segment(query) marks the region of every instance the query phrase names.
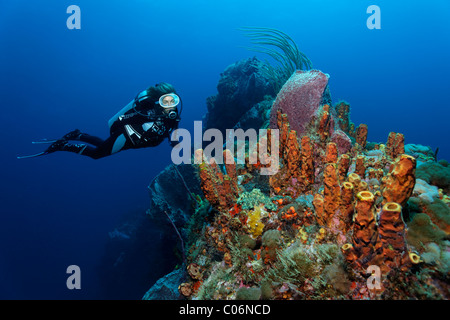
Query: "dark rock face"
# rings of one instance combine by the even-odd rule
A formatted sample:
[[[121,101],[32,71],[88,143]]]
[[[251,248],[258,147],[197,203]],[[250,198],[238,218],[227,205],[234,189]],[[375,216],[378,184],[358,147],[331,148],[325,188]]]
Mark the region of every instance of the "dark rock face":
[[[240,128],[244,130],[244,131],[251,128],[256,129],[263,128],[267,128],[269,124],[270,112],[274,99],[266,95],[266,99],[256,104],[250,109],[242,116],[234,127],[235,129]]]
[[[166,275],[158,280],[145,294],[142,299],[145,300],[179,300],[183,298],[179,292],[178,287],[181,283],[185,281],[186,273],[183,268],[179,268]]]
[[[177,165],[178,173],[173,164],[168,166],[153,179],[149,186],[151,201],[151,207],[145,214],[145,210],[128,213],[123,219],[121,224],[109,233],[109,237],[99,268],[99,279],[106,298],[111,299],[140,299],[150,284],[155,283],[143,299],[179,299],[178,287],[185,272],[185,268],[177,270],[165,276],[180,260],[180,241],[175,230],[164,212],[165,210],[181,234],[193,211],[191,206],[192,200],[180,176],[181,175],[189,187],[190,191],[197,195],[202,195],[195,165]]]
[[[109,232],[108,240],[105,246],[104,251],[98,266],[98,278],[102,292],[102,296],[106,299],[140,299],[144,293],[148,290],[148,286],[173,269],[177,261],[174,253],[177,243],[171,234],[164,234],[154,225],[149,216],[145,214],[145,210],[135,210],[124,215],[123,220],[113,231]]]
[[[176,167],[192,193],[198,195],[202,195],[196,166],[190,165],[177,165],[171,164],[155,177],[148,187],[150,192],[151,206],[147,213],[148,213],[154,222],[162,228],[162,232],[167,233],[172,233],[176,236],[175,232],[164,212],[165,210],[179,230],[185,225],[193,211],[192,206],[192,199],[183,183],[182,179],[176,170]]]
[[[207,107],[208,111],[203,120],[204,129],[216,128],[225,133],[225,130],[234,128],[242,116],[246,114],[254,105],[264,100],[264,97],[268,95],[274,96],[274,89],[272,83],[262,71],[264,64],[255,57],[239,61],[227,67],[225,71],[221,74],[221,77],[217,86],[218,94],[207,98]]]

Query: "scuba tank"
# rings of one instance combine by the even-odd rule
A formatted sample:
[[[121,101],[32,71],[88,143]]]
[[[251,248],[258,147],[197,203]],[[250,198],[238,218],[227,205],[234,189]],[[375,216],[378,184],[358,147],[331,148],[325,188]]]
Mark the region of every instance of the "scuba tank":
[[[142,100],[144,98],[148,98],[147,92],[148,91],[144,90],[136,96],[136,98],[128,103],[128,104],[119,111],[110,119],[109,118],[108,125],[110,129],[116,121],[118,121],[120,116],[124,115],[128,112],[133,109],[135,109],[136,103],[136,101]]]

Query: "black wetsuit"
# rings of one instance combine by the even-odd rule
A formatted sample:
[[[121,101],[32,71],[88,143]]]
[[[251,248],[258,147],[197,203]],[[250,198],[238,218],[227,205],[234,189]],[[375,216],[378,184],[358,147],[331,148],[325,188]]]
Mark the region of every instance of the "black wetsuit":
[[[74,144],[66,143],[61,151],[66,151],[73,152],[90,157],[94,159],[98,159],[112,154],[122,150],[158,146],[165,138],[169,138],[169,142],[173,145],[170,139],[170,134],[178,127],[179,117],[172,119],[165,113],[163,112],[163,108],[149,99],[139,102],[139,107],[132,108],[123,115],[122,115],[111,125],[110,132],[110,136],[106,140],[87,134],[81,132],[70,139],[83,142],[90,144]]]

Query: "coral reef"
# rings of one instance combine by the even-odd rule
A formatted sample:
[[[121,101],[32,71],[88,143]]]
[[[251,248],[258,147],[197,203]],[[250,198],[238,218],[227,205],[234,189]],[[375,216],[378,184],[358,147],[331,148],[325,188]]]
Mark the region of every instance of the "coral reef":
[[[208,211],[197,206],[186,234],[191,234],[186,246],[187,252],[185,278],[179,288],[180,296],[188,299],[448,299],[450,259],[448,186],[442,179],[449,165],[443,161],[437,163],[423,155],[419,163],[411,152],[426,155],[425,151],[405,145],[405,137],[399,133],[389,133],[386,144],[370,142],[367,124],[356,126],[350,120],[350,105],[342,101],[336,104],[323,103],[329,76],[317,70],[295,72],[279,92],[270,112],[270,128],[280,130],[278,173],[264,178],[259,173],[260,164],[250,164],[247,158],[246,164],[236,164],[232,161],[221,168],[213,159],[204,159],[201,150],[197,150],[196,157],[203,160],[196,166],[204,201],[212,205]],[[377,274],[377,286],[369,285],[369,280]],[[225,156],[233,160],[233,155],[226,149]]]

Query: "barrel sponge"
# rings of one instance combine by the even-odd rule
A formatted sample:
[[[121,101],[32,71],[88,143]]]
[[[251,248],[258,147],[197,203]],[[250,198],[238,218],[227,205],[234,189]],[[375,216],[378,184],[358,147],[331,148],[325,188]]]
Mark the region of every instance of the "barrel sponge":
[[[450,193],[450,166],[444,166],[448,163],[445,161],[440,161],[438,162],[427,162],[417,167],[416,172],[416,178],[421,179],[432,185],[436,186],[443,189],[445,193]]]
[[[287,114],[291,124],[291,129],[296,131],[300,137],[306,135],[308,127],[317,115],[320,110],[322,100],[325,89],[328,83],[329,75],[325,74],[318,70],[310,70],[306,71],[298,70],[293,73],[280,90],[274,103],[271,110],[270,123],[270,128],[277,129],[277,111],[280,109],[282,113]],[[330,119],[332,128],[334,129],[334,117]]]

